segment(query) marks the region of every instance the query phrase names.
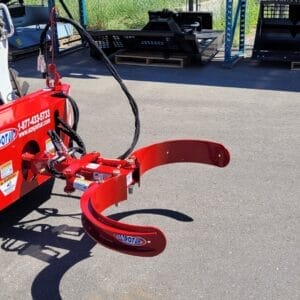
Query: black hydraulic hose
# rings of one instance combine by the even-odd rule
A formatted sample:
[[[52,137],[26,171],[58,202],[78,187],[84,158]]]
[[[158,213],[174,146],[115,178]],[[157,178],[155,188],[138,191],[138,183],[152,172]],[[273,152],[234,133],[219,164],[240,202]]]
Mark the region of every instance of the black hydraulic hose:
[[[134,135],[133,140],[129,148],[121,155],[117,158],[124,159],[132,152],[136,145],[139,137],[140,131],[140,126],[139,113],[137,105],[133,97],[122,80],[122,79],[113,65],[102,49],[100,48],[89,33],[76,21],[67,19],[63,17],[57,17],[57,21],[67,23],[73,25],[89,44],[91,48],[92,48],[101,55],[106,66],[116,80],[127,97],[133,113],[135,117],[135,131]]]
[[[61,126],[58,127],[61,131],[68,135],[72,140],[73,141],[75,141],[78,146],[81,150],[80,152],[83,154],[87,153],[86,152],[86,148],[85,145],[83,141],[76,131],[74,130],[65,122],[59,117],[57,117],[57,121],[59,122]]]
[[[79,23],[74,20],[58,16],[57,15],[56,22],[68,23],[74,26],[80,35],[82,39],[84,39],[89,45],[92,48],[102,57],[105,65],[112,75],[116,80],[119,84],[122,90],[125,94],[129,102],[130,106],[135,118],[135,129],[133,139],[131,144],[127,150],[123,154],[118,157],[120,159],[124,159],[129,156],[129,155],[134,149],[138,141],[140,133],[140,125],[139,112],[138,107],[136,102],[121,78],[116,69],[111,62],[104,52],[97,44],[88,31],[85,30]],[[51,24],[47,24],[41,35],[40,42],[41,52],[44,53],[43,48],[43,44],[46,38],[46,34]]]
[[[76,102],[71,96],[66,94],[62,92],[61,93],[57,93],[52,95],[52,96],[61,98],[65,98],[69,100],[70,104],[71,104],[74,115],[74,123],[72,127],[73,130],[76,131],[78,126],[80,114],[78,106]]]
[[[74,19],[71,13],[65,3],[64,0],[59,0],[60,3],[67,14],[69,19]]]
[[[50,27],[50,23],[47,23],[45,27],[41,33],[40,38],[40,42],[39,49],[41,53],[42,54],[46,54],[47,44],[47,33]]]

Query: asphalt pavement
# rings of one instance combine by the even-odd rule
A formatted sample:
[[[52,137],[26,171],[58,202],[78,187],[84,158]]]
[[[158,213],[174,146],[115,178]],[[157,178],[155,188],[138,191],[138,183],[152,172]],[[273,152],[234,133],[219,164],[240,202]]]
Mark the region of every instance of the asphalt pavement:
[[[222,61],[217,59],[207,65],[182,68],[165,68],[130,66],[118,66],[119,72],[138,103],[142,127],[138,147],[166,140],[182,138],[210,140],[224,144],[231,152],[231,163],[224,169],[199,164],[174,164],[155,169],[144,176],[140,188],[136,187],[128,200],[109,210],[107,214],[115,214],[124,222],[153,225],[162,229],[168,241],[165,251],[158,256],[151,258],[134,257],[118,253],[98,245],[85,234],[81,226],[79,194],[68,197],[63,193],[63,182],[56,181],[24,199],[0,216],[0,299],[76,299],[85,300],[108,299],[125,300],[160,299],[300,299],[299,227],[300,171],[300,71],[291,70],[287,64],[257,64],[248,59],[240,61],[232,70],[222,68]],[[101,62],[93,61],[85,49],[57,58],[57,65],[64,81],[71,84],[71,94],[76,100],[80,109],[79,132],[89,150],[98,150],[106,157],[116,157],[127,149],[132,139],[134,120],[127,99]],[[29,82],[31,91],[44,87],[45,83],[36,70],[36,57],[31,57],[11,64],[19,71],[21,78]],[[45,202],[49,191],[52,196]]]

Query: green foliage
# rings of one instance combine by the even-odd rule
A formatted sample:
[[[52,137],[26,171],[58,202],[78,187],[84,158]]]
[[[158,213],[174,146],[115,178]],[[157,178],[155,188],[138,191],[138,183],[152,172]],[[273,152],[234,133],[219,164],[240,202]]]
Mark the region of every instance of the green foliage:
[[[96,29],[133,29],[140,28],[147,23],[148,17],[147,12],[150,10],[159,10],[166,8],[173,10],[184,10],[186,6],[186,0],[106,0],[87,0],[88,27]],[[259,2],[258,0],[247,0],[247,25],[246,32],[249,33],[256,24],[257,21]],[[220,6],[216,5],[211,10],[214,14],[214,29],[225,29],[225,0],[220,0]],[[78,1],[70,0],[66,0],[64,1],[74,17],[78,20]],[[41,4],[41,0],[26,0],[25,4]],[[59,10],[62,15],[66,15],[60,5],[59,1],[55,1]]]
[[[181,10],[185,8],[186,0],[109,0],[86,0],[88,20],[88,27],[98,29],[125,29],[140,28],[145,25],[148,19],[147,11],[151,10],[160,10],[164,8],[175,10]],[[65,0],[66,5],[74,17],[78,20],[78,1],[72,0]],[[26,0],[25,3],[29,5],[32,4],[36,5],[41,4],[41,0]],[[56,4],[62,16],[66,16],[58,0]]]
[[[257,0],[247,0],[247,12],[246,17],[247,15],[246,22],[246,33],[250,33],[256,26],[258,17],[259,5],[259,1]],[[214,19],[214,28],[217,29],[224,29],[225,27],[225,1],[224,1],[220,3],[221,8],[220,11],[224,13],[222,14],[218,14],[217,18]],[[236,6],[238,2],[237,0],[234,2],[235,6]],[[235,8],[234,11],[232,12],[235,12]]]
[[[259,8],[259,1],[255,0],[248,0],[247,5],[247,19],[248,29],[253,29],[251,28],[256,27],[257,22],[258,18]]]
[[[139,28],[146,24],[148,18],[147,13],[150,10],[159,10],[164,8],[175,9],[179,9],[184,7],[185,1],[179,0],[151,0],[153,1],[145,0],[102,0],[98,1],[87,1],[87,6],[89,25],[90,28],[105,29],[126,29]]]

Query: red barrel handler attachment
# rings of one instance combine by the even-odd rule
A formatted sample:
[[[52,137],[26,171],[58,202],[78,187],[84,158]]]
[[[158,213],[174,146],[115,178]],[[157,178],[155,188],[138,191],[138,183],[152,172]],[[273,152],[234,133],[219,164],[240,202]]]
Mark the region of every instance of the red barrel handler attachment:
[[[90,236],[99,243],[111,249],[127,254],[139,256],[154,256],[159,254],[165,249],[166,243],[166,238],[160,229],[150,226],[141,226],[128,224],[117,221],[103,215],[103,211],[110,206],[119,202],[127,199],[127,195],[128,187],[140,182],[140,176],[150,169],[166,164],[184,162],[200,163],[212,165],[220,167],[224,167],[230,162],[230,155],[227,149],[223,145],[209,141],[189,140],[175,140],[155,144],[142,148],[134,152],[131,156],[115,169],[113,170],[111,175],[101,176],[101,182],[91,184],[82,195],[81,199],[82,219],[83,227]]]

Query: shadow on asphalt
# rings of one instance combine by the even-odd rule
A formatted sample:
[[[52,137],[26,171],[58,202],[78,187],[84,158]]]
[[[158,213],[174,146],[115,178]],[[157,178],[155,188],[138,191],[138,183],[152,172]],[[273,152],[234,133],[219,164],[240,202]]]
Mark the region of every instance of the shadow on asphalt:
[[[226,69],[222,67],[223,63],[222,59],[217,59],[205,65],[199,64],[184,68],[152,67],[117,65],[116,67],[121,76],[125,80],[129,80],[180,84],[214,86],[271,90],[300,92],[300,71],[291,70],[288,63],[269,62],[257,63],[248,58],[240,61],[231,69]],[[87,49],[81,49],[76,52],[65,54],[57,58],[56,62],[60,74],[64,77],[70,77],[88,79],[96,78],[99,76],[111,76],[101,61],[97,61],[91,58]],[[36,70],[36,56],[27,58],[11,63],[14,68],[20,73],[20,76],[25,77],[41,78],[41,76]]]
[[[16,252],[21,256],[29,256],[44,262],[48,264],[35,276],[31,288],[32,298],[36,300],[43,299],[62,299],[59,291],[60,283],[65,273],[72,267],[79,262],[91,256],[91,250],[96,244],[84,231],[82,227],[72,226],[64,224],[54,226],[47,224],[47,219],[53,217],[61,217],[63,222],[67,222],[68,218],[74,218],[81,219],[81,213],[71,214],[60,214],[57,208],[40,208],[41,205],[53,195],[62,197],[67,195],[51,194],[54,180],[50,180],[45,184],[24,197],[1,213],[0,218],[0,228],[1,250],[8,252]],[[176,211],[164,209],[141,209],[113,214],[109,216],[115,220],[120,220],[131,215],[142,214],[153,214],[165,216],[172,218],[178,221],[189,222],[194,221],[191,217]],[[35,218],[23,221],[24,218],[34,211]]]

